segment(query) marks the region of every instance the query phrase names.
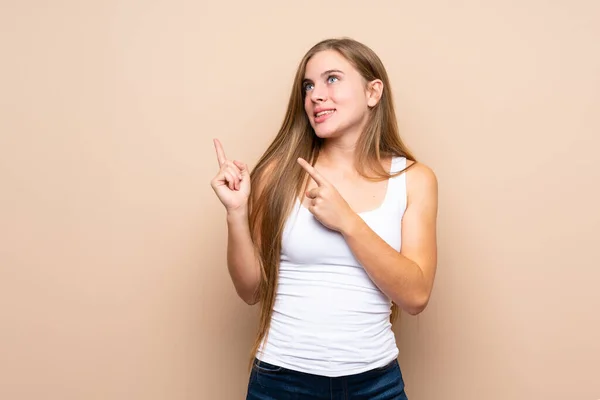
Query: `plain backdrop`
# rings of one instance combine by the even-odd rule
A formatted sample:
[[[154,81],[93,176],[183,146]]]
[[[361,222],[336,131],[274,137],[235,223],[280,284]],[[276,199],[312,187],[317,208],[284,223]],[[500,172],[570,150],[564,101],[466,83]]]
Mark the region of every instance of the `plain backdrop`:
[[[220,137],[228,156],[253,166],[281,124],[297,63],[310,46],[327,37],[350,36],[373,47],[389,70],[402,136],[420,160],[434,169],[439,179],[439,268],[431,303],[418,318],[404,314],[396,327],[402,368],[410,400],[595,400],[600,398],[600,256],[600,172],[598,154],[600,143],[600,2],[594,0],[301,2],[263,1],[194,2],[187,0],[2,1],[0,20],[0,398],[8,400],[139,400],[244,399],[248,376],[247,363],[258,311],[238,300],[225,267],[226,229],[224,209],[209,186],[218,167],[211,138]]]

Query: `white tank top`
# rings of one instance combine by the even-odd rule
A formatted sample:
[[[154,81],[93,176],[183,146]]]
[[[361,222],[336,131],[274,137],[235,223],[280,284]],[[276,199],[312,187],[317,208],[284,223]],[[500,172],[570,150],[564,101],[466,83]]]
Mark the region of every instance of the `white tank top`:
[[[391,300],[380,291],[354,256],[341,234],[324,227],[297,199],[284,227],[278,285],[267,341],[263,341],[256,356],[259,360],[293,370],[332,377],[355,374],[386,365],[398,356],[398,350],[390,322]],[[388,180],[384,201],[378,208],[358,214],[370,227],[393,248],[400,252],[401,244],[401,222],[407,203],[405,173]],[[405,157],[393,157],[391,171],[396,172],[406,167]]]

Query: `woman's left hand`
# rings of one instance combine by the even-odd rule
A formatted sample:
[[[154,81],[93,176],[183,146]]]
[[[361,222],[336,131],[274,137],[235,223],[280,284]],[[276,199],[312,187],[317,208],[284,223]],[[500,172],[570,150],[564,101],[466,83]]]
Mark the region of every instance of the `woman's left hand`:
[[[343,233],[345,232],[354,224],[358,214],[354,212],[335,187],[320,174],[315,168],[302,158],[298,158],[298,163],[303,167],[316,183],[317,187],[311,189],[306,192],[306,196],[310,199],[310,205],[308,209],[321,223],[330,229]]]

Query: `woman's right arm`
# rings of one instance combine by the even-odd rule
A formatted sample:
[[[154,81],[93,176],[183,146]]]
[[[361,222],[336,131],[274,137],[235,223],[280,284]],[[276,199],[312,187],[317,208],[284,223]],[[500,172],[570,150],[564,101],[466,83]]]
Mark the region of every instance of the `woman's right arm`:
[[[247,165],[238,161],[230,161],[226,157],[220,142],[215,138],[214,143],[219,164],[219,171],[211,182],[211,186],[227,210],[227,227],[228,231],[227,254],[227,262],[228,270],[238,296],[248,304],[254,304],[258,301],[257,294],[261,277],[258,249],[252,239],[249,227],[249,221],[248,200],[250,196],[251,185],[250,180],[250,173]]]
[[[258,255],[258,251],[251,237],[248,219],[248,208],[245,206],[240,209],[227,212],[227,226],[228,232],[227,255],[227,260],[228,270],[238,295],[243,300],[248,304],[252,305],[258,301],[257,296],[258,289],[260,282],[260,263]]]

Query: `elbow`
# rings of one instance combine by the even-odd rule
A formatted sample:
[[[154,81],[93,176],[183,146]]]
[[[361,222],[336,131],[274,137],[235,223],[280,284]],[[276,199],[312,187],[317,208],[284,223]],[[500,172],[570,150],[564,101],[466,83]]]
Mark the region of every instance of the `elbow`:
[[[257,299],[254,297],[245,297],[247,298],[242,298],[242,299],[247,305],[252,306],[258,303],[258,299]]]
[[[237,295],[242,301],[251,306],[257,304],[260,300],[259,292],[260,284],[260,280],[246,277],[235,277],[232,275],[233,286]]]
[[[412,316],[415,316],[423,312],[426,307],[426,305],[417,305],[415,306],[411,306],[406,308],[406,312]]]
[[[421,294],[414,297],[411,301],[406,304],[405,310],[409,315],[415,316],[419,314],[424,311],[427,306],[429,302],[429,294]]]
[[[251,306],[257,304],[259,301],[256,291],[247,291],[237,290],[238,297],[242,299],[247,305]]]

